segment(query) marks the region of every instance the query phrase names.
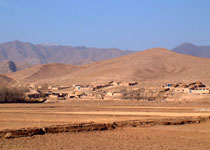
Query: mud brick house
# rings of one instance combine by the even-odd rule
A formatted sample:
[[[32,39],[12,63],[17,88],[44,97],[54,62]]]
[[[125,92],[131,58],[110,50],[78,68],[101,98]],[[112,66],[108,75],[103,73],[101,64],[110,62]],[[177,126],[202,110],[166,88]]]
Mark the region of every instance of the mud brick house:
[[[194,88],[196,89],[192,89],[191,88],[190,93],[195,94],[210,94],[210,88]]]

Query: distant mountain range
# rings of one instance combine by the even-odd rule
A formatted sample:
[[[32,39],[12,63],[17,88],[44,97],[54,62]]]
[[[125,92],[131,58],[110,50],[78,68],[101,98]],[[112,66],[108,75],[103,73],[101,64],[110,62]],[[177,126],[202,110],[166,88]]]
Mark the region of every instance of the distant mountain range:
[[[69,46],[65,46],[49,43],[33,45],[35,44],[31,44],[33,43],[17,41],[18,40],[10,42],[2,43],[0,45],[0,73],[4,73],[13,72],[27,68],[36,64],[60,63],[65,64],[79,65],[88,64],[93,62],[105,60],[129,54],[133,52],[128,50],[124,51],[116,48],[88,48],[84,46],[79,46],[75,47]]]
[[[210,58],[210,46],[199,46],[189,43],[184,43],[172,49],[173,51],[178,53],[190,55],[195,56],[207,58]]]

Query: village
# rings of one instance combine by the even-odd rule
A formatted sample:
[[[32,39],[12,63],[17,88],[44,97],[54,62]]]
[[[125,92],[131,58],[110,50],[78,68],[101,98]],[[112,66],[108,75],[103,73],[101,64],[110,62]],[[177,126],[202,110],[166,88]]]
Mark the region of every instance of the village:
[[[181,83],[175,84],[167,84],[162,87],[165,88],[165,91],[172,90],[174,90],[175,93],[181,93],[196,94],[210,94],[210,87],[208,87],[204,84],[200,82],[192,82],[194,83],[186,84]]]
[[[134,81],[127,82],[115,81],[111,81],[106,84],[92,85],[83,85],[61,86],[56,86],[46,85],[42,86],[34,83],[29,84],[28,87],[29,91],[25,93],[25,97],[30,101],[37,100],[41,101],[41,102],[46,100],[53,101],[68,100],[72,99],[74,100],[81,99],[94,100],[92,99],[111,100],[122,100],[120,99],[140,100],[142,99],[151,101],[154,100],[163,100],[167,98],[170,92],[173,95],[177,94],[194,95],[203,95],[210,94],[210,88],[204,84],[200,82],[196,82],[187,84],[180,83],[174,84],[167,84],[160,87],[155,87],[143,88],[138,82]]]
[[[53,86],[49,85],[41,86],[34,83],[32,83],[28,86],[29,90],[26,94],[25,92],[26,97],[31,100],[43,97],[50,100],[59,100],[78,99],[83,99],[81,98],[90,99],[104,99],[115,98],[119,98],[123,95],[120,91],[116,91],[116,89],[129,88],[131,88],[138,84],[137,82],[116,82],[112,81],[106,84],[94,85],[96,86],[90,85],[82,85],[62,86]]]

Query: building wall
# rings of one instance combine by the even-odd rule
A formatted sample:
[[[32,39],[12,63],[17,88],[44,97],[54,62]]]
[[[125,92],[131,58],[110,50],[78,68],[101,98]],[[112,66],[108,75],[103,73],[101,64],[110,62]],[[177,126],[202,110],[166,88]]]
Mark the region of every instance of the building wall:
[[[194,94],[209,94],[210,92],[210,90],[191,90],[191,93]]]

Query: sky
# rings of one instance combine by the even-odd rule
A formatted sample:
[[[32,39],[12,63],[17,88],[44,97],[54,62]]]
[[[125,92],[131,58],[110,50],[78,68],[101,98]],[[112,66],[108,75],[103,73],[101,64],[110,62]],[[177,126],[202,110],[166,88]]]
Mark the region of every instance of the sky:
[[[184,42],[189,42],[198,45],[210,45],[210,0],[0,0],[0,43],[10,41],[17,40],[34,43],[34,44],[50,42],[64,45],[79,46],[83,45],[88,47],[111,48],[116,48],[134,50],[142,50],[157,47],[162,47],[170,49]]]

